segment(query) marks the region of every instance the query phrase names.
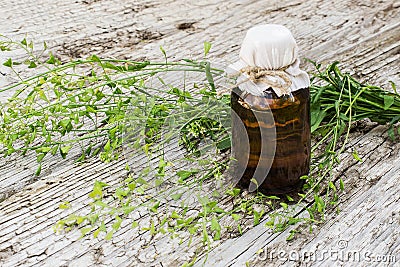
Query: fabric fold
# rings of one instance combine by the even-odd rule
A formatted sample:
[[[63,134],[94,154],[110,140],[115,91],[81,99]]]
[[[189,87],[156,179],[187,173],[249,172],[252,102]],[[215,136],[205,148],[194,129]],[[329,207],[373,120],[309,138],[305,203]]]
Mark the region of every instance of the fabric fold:
[[[237,83],[240,89],[257,96],[262,96],[265,90],[271,87],[279,98],[287,91],[291,92],[311,86],[308,74],[304,71],[300,69],[300,62],[298,58],[298,48],[294,38],[290,31],[285,26],[274,24],[257,25],[249,29],[243,41],[240,52],[240,59],[236,62],[228,66],[226,72],[230,75],[238,76]],[[285,83],[281,77],[270,74],[263,78],[263,80],[270,80],[272,84],[277,83],[281,85],[277,86],[272,86],[268,83],[263,82],[251,81],[249,76],[241,71],[247,67],[255,67],[271,71],[284,71],[287,75],[291,82],[290,90],[283,90],[282,87]]]

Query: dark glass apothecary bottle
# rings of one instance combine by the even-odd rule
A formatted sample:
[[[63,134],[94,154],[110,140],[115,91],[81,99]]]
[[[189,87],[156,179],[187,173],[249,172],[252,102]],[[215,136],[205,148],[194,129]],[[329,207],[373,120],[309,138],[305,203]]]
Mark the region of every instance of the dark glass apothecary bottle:
[[[234,175],[239,175],[238,187],[251,188],[251,183],[258,183],[254,180],[263,182],[255,185],[259,191],[265,194],[285,194],[300,189],[304,181],[300,177],[309,173],[311,148],[310,139],[310,93],[308,87],[292,92],[293,98],[279,97],[270,89],[265,90],[263,96],[256,96],[242,91],[237,87],[231,93],[232,121],[232,155],[235,160]]]

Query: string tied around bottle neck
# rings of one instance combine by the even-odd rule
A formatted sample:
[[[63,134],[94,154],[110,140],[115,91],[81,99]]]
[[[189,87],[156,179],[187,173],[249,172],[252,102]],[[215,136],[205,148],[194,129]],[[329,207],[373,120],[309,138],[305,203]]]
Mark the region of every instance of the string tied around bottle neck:
[[[264,69],[259,67],[254,67],[248,66],[241,69],[240,72],[248,76],[247,80],[240,82],[251,81],[255,83],[263,83],[269,86],[269,87],[278,89],[285,95],[292,96],[290,88],[292,84],[290,77],[285,71],[288,67],[288,66],[282,68],[271,70]],[[275,80],[276,77],[280,78],[284,83]]]
[[[221,91],[216,94],[221,95],[228,92],[231,92],[233,88],[239,87],[239,85],[250,81],[254,83],[262,83],[268,86],[268,87],[280,90],[282,96],[286,97],[293,102],[294,100],[291,90],[292,81],[288,73],[284,72],[289,66],[277,69],[271,70],[263,69],[265,68],[247,66],[241,69],[235,74],[228,75],[231,77],[237,77],[238,74],[243,74],[247,76],[247,78],[239,82],[234,86]],[[243,91],[240,96],[243,100],[251,92]],[[277,76],[282,79],[284,83],[276,81]],[[275,79],[271,78],[275,76]]]

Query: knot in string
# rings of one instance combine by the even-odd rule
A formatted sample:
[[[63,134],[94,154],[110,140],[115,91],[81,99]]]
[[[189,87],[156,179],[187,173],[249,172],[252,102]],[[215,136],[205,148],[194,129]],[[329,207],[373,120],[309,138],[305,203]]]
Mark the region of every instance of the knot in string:
[[[272,88],[277,89],[281,91],[283,95],[291,96],[290,88],[292,84],[292,82],[289,76],[285,71],[288,67],[284,67],[279,69],[272,70],[268,70],[258,67],[252,67],[248,66],[248,67],[243,68],[239,71],[247,75],[249,80],[255,83],[263,83],[267,85]],[[273,77],[277,77],[281,78],[284,82],[283,84],[279,82],[271,79]]]

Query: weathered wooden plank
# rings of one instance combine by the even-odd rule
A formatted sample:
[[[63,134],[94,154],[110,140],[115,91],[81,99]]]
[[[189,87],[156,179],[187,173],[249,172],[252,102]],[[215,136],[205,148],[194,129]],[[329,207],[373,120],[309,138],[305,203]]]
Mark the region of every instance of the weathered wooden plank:
[[[384,147],[392,145],[381,135],[381,129],[376,128],[361,138],[355,139],[349,145],[346,151],[342,156],[341,163],[337,170],[347,170],[342,174],[347,188],[345,192],[341,197],[344,198],[344,205],[339,208],[343,211],[336,219],[334,211],[322,229],[328,231],[333,222],[337,222],[341,215],[353,210],[345,205],[354,202],[358,203],[366,200],[359,196],[365,192],[366,196],[376,189],[371,187],[373,183],[363,183],[359,181],[365,177],[372,178],[376,176],[380,177],[397,170],[398,153],[394,147],[396,154],[389,156],[389,160],[385,161],[373,155],[382,155],[382,151],[378,151],[380,147]],[[209,256],[210,259],[205,266],[243,266],[258,251],[266,246],[269,250],[276,248],[276,244],[281,244],[278,249],[285,249],[288,253],[292,250],[298,249],[300,251],[305,242],[309,242],[313,244],[313,235],[307,234],[307,229],[302,229],[301,237],[295,241],[288,244],[285,240],[291,230],[296,229],[292,227],[282,233],[274,234],[266,229],[263,223],[250,230],[244,235],[235,239],[229,240],[211,252]],[[352,152],[356,147],[358,151],[361,146],[363,153],[361,156],[364,160],[364,164],[356,163],[352,157]],[[327,231],[321,234],[318,228],[314,231],[321,239],[328,235]],[[261,267],[266,262],[259,262]],[[357,221],[357,215],[352,218]],[[396,161],[392,163],[387,163],[393,160]],[[306,216],[303,211],[302,216]],[[359,227],[353,227],[359,230]],[[397,143],[396,147],[400,146]],[[267,218],[264,223],[269,219]]]

